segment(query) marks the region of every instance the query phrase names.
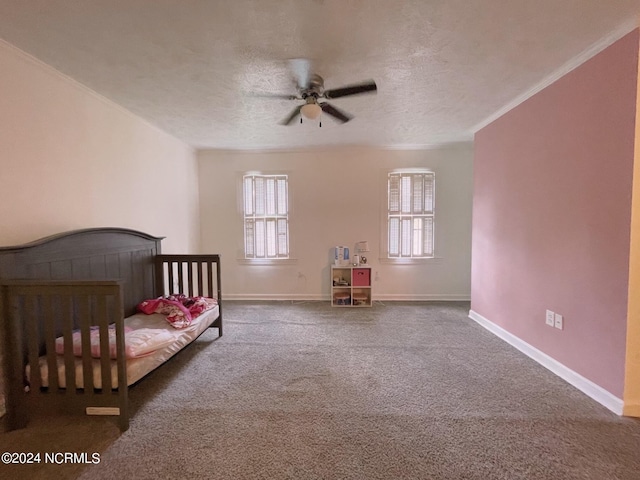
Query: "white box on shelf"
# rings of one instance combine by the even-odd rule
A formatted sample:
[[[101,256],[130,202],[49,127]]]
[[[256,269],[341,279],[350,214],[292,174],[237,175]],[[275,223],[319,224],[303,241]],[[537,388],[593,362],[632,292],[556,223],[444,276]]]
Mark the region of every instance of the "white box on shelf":
[[[349,264],[349,248],[345,246],[335,246],[335,252],[334,256],[335,260],[335,264],[338,266],[345,266]]]

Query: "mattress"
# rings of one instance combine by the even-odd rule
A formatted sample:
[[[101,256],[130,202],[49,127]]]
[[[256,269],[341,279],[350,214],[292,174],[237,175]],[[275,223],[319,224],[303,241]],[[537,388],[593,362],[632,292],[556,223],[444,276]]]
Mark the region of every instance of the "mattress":
[[[142,329],[157,329],[167,332],[175,337],[175,341],[170,345],[138,358],[130,358],[126,359],[127,385],[131,385],[139,380],[173,356],[195,339],[219,317],[219,306],[215,306],[194,319],[189,327],[182,329],[176,329],[169,324],[164,316],[160,314],[154,314],[148,315],[139,313],[124,319],[124,326],[133,330]],[[58,364],[58,383],[61,388],[65,388],[66,384],[64,358],[62,355],[56,355]],[[102,388],[100,359],[93,359],[93,378],[94,388]],[[82,357],[75,357],[76,376],[76,388],[84,388]],[[49,374],[46,356],[42,356],[39,360],[40,369],[43,387],[47,387]],[[117,361],[111,360],[111,371],[112,385],[116,386],[118,381]],[[29,366],[27,366],[27,378],[30,378]]]

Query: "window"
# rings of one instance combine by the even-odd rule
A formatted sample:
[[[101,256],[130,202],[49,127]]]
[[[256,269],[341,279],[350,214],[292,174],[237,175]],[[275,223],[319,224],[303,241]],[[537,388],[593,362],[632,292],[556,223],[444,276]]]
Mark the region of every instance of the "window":
[[[433,172],[425,170],[413,170],[388,173],[388,258],[426,258],[434,256],[434,202],[435,176]]]
[[[288,180],[287,175],[243,175],[244,242],[245,258],[250,259],[277,259],[289,257],[288,202]]]

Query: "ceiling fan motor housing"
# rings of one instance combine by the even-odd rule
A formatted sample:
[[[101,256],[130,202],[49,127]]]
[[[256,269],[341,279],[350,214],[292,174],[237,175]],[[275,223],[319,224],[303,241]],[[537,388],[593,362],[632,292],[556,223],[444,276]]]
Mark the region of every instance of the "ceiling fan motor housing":
[[[319,92],[320,94],[324,89],[324,81],[322,77],[316,74],[312,74],[310,78],[309,85],[310,88]]]
[[[301,92],[301,95],[304,100],[310,97],[318,98],[322,96],[324,92],[324,81],[322,77],[316,74],[312,74],[309,81],[308,87]]]

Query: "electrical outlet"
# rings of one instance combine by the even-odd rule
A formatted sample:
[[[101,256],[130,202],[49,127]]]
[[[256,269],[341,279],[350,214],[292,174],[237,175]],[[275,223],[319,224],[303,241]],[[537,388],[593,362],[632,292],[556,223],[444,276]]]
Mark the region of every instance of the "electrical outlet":
[[[562,330],[563,330],[563,316],[559,314],[556,313],[554,317],[554,323],[555,328]]]
[[[551,310],[546,310],[546,324],[553,327],[555,323],[555,319],[554,312],[550,311]]]

